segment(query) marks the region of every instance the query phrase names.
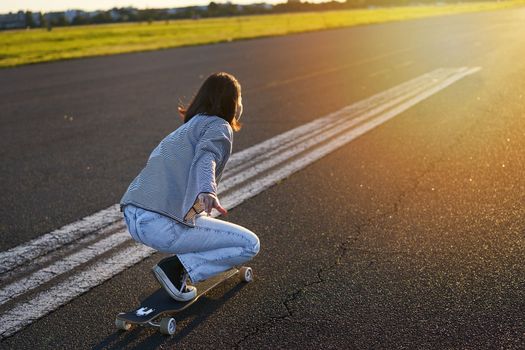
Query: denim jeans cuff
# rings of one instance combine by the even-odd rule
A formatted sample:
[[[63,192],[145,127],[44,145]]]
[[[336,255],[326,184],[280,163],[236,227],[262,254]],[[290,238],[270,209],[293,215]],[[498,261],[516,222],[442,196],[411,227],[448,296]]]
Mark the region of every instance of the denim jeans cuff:
[[[191,282],[193,284],[195,284],[195,280],[194,278],[192,269],[188,267],[189,266],[185,263],[184,258],[179,255],[177,255],[178,258],[181,263],[188,274]]]

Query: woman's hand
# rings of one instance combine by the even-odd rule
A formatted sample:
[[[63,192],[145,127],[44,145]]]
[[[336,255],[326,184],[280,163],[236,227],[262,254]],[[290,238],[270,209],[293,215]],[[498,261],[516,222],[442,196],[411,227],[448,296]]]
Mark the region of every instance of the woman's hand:
[[[209,216],[213,208],[216,208],[221,214],[226,215],[227,215],[227,210],[221,206],[218,198],[214,194],[210,193],[203,192],[198,195],[198,198],[201,204],[204,208],[204,210],[208,215]]]

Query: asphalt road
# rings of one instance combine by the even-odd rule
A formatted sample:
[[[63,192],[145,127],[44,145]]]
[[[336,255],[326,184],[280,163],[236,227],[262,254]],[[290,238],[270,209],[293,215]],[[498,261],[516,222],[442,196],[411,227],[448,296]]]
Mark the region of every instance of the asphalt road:
[[[261,238],[261,252],[252,262],[257,282],[245,286],[230,280],[178,317],[178,334],[169,339],[153,331],[137,329],[125,334],[114,330],[113,319],[118,312],[134,307],[137,299],[158,287],[149,270],[161,256],[156,254],[79,297],[0,343],[2,349],[227,348],[491,348],[518,349],[525,345],[525,112],[525,8],[484,13],[466,14],[211,45],[44,64],[0,70],[1,139],[1,195],[0,248],[5,250],[116,203],[160,139],[181,124],[175,112],[179,97],[187,101],[209,73],[222,70],[235,74],[243,85],[244,129],[233,136],[235,152],[439,67],[481,66],[482,70],[454,84],[230,211],[227,220],[248,227]]]

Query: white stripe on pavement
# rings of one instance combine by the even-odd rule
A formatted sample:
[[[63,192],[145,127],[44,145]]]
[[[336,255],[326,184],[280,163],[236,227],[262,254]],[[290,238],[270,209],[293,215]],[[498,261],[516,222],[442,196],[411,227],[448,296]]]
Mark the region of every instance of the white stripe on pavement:
[[[117,204],[91,215],[83,218],[75,222],[43,235],[28,242],[0,253],[0,274],[7,272],[34,259],[81,238],[118,220],[123,218],[122,217]]]
[[[84,248],[79,251],[53,263],[19,280],[4,287],[0,291],[0,305],[22,294],[32,290],[60,275],[67,272],[108,251],[125,242],[129,239],[129,234],[125,231],[120,231],[89,246]]]
[[[85,236],[67,245],[63,246],[37,258],[31,260],[31,263],[19,266],[3,274],[0,274],[0,286],[8,284],[32,273],[37,270],[69,255],[99,240],[103,237],[109,236],[124,228],[126,224],[125,224],[124,220],[118,220],[112,224]]]
[[[152,255],[156,250],[143,245],[136,244],[107,259],[99,261],[88,269],[77,274],[56,285],[25,302],[17,305],[0,316],[0,340],[8,337],[29,324],[68,302],[92,288],[100,284],[109,279],[118,273]]]
[[[408,89],[418,85],[425,79],[430,78],[435,79],[445,72],[456,72],[458,69],[449,69],[439,68],[431,72],[426,73],[409,81],[393,87],[382,92],[343,108],[326,116],[319,118],[266,140],[258,144],[254,145],[232,155],[227,164],[224,171],[229,170],[241,165],[246,161],[259,154],[272,150],[277,146],[283,143],[309,133],[324,125],[329,124],[339,118],[342,114],[380,102],[382,102],[402,92],[403,93]]]
[[[420,86],[414,87],[407,93],[376,107],[366,110],[364,114],[358,114],[351,112],[346,115],[340,115],[339,119],[317,130],[313,131],[310,135],[306,134],[293,140],[293,142],[278,146],[273,150],[265,153],[260,157],[254,157],[247,161],[248,165],[244,171],[233,176],[227,177],[220,182],[219,187],[219,191],[224,192],[230,190],[235,186],[273,167],[290,159],[294,156],[329,139],[334,136],[392,107],[432,87],[436,83],[432,81]]]
[[[235,207],[247,199],[252,197],[266,189],[277,182],[289,176],[293,173],[303,168],[347,143],[378,126],[402,112],[406,110],[412,106],[467,75],[472,74],[480,70],[480,66],[470,69],[466,68],[456,75],[446,80],[430,90],[426,91],[380,116],[353,129],[346,133],[335,138],[326,144],[311,151],[303,156],[292,161],[263,177],[253,181],[233,192],[228,194],[220,203],[227,209]]]

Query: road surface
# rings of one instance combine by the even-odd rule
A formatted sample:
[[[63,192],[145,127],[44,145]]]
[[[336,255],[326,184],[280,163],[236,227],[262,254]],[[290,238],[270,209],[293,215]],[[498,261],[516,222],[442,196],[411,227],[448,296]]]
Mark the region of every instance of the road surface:
[[[1,231],[0,349],[259,348],[490,348],[519,349],[525,342],[525,89],[525,8],[373,25],[195,47],[50,63],[0,70],[1,139]],[[244,128],[235,134],[230,183],[221,197],[232,206],[226,219],[251,229],[261,239],[261,251],[251,264],[257,281],[247,286],[230,280],[178,317],[178,334],[169,339],[154,331],[138,329],[125,333],[114,330],[114,315],[134,307],[138,298],[158,288],[149,268],[162,257],[130,242],[114,207],[159,140],[181,124],[175,109],[180,97],[186,103],[209,73],[223,70],[238,76],[243,88]],[[264,167],[260,172],[240,168],[252,153]]]

